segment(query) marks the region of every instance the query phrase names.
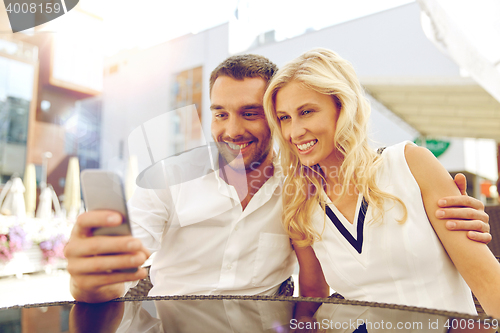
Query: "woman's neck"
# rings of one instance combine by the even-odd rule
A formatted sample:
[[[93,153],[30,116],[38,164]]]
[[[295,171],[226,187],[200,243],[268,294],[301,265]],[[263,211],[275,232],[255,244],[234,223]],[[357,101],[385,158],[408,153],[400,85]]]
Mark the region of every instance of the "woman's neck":
[[[334,186],[342,183],[340,172],[342,166],[343,158],[340,153],[335,153],[337,154],[331,155],[320,162],[318,164],[328,185]]]
[[[343,160],[343,156],[338,152],[334,156],[330,156],[319,163],[318,164],[322,171],[325,178],[326,182],[324,189],[327,195],[332,201],[336,201],[341,195],[344,191],[342,201],[347,200],[355,200],[359,194],[354,183],[349,183],[348,188],[343,191],[344,185],[344,180],[341,174],[341,169]]]

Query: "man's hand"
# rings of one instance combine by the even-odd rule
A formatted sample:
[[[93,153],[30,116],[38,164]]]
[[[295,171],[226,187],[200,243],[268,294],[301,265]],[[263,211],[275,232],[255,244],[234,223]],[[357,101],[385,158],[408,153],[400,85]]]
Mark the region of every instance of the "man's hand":
[[[447,230],[460,230],[469,231],[467,235],[469,239],[486,244],[490,242],[492,238],[489,233],[490,227],[488,223],[489,217],[484,211],[484,206],[482,202],[474,198],[467,196],[466,189],[467,185],[465,176],[459,173],[455,177],[455,182],[462,195],[460,196],[442,198],[438,201],[438,205],[441,209],[436,210],[436,217],[447,222],[445,223]]]
[[[65,248],[64,253],[68,261],[67,269],[71,276],[71,292],[75,300],[92,303],[103,302],[122,296],[125,290],[123,282],[144,279],[147,275],[147,271],[141,267],[137,272],[131,273],[118,272],[114,270],[140,267],[150,255],[149,251],[145,249],[140,240],[129,236],[92,236],[92,229],[98,227],[109,227],[119,225],[122,221],[121,214],[111,211],[91,211],[80,215],[76,222],[69,240]]]

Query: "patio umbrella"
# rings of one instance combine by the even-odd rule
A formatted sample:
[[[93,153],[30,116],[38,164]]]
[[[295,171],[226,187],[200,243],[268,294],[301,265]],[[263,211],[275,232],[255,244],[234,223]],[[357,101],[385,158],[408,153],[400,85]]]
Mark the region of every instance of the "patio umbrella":
[[[23,183],[25,188],[24,196],[26,208],[26,213],[28,217],[34,217],[36,206],[36,190],[37,186],[36,181],[36,173],[34,164],[32,162],[26,166]]]
[[[473,5],[469,2],[434,0],[418,0],[423,16],[422,23],[424,30],[429,32],[427,36],[438,48],[449,56],[459,67],[467,72],[477,82],[498,101],[500,101],[500,47],[498,42],[500,38],[500,21],[497,16],[500,11],[500,3],[496,0],[487,0],[477,1]]]
[[[3,187],[1,192],[0,193],[0,214],[7,215],[5,211],[4,206],[7,207],[5,204],[5,200],[9,192],[12,185],[12,180],[8,180]]]
[[[128,161],[126,172],[125,185],[125,191],[126,199],[129,200],[133,193],[136,187],[136,179],[138,175],[138,163],[137,156],[135,155],[131,155]]]
[[[26,211],[24,199],[24,193],[25,189],[22,181],[19,177],[15,177],[10,181],[12,181],[11,185],[7,193],[4,201],[1,208],[1,213],[5,215],[9,215],[21,217],[26,217]]]
[[[71,157],[69,161],[68,166],[64,191],[64,200],[63,204],[66,211],[66,216],[71,219],[75,218],[78,214],[80,210],[81,203],[80,182],[80,174],[78,158],[76,157]]]
[[[60,216],[61,210],[58,198],[52,186],[53,185],[48,184],[47,186],[42,189],[39,198],[39,202],[38,207],[36,211],[36,218],[43,219],[47,220],[52,218],[53,216],[58,217]]]
[[[41,190],[39,198],[39,203],[36,212],[36,218],[43,219],[48,219],[52,218],[52,195],[50,187],[47,186],[42,189]]]

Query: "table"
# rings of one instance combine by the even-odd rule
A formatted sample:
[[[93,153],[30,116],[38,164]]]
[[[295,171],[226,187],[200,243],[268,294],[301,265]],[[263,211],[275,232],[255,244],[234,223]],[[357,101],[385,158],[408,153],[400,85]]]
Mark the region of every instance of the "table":
[[[76,302],[64,302],[37,304],[5,308],[0,308],[0,333],[21,332],[93,332],[127,332],[131,333],[148,332],[215,332],[219,333],[240,332],[359,332],[495,332],[500,323],[497,319],[429,309],[377,303],[344,300],[335,298],[322,299],[264,296],[171,296],[169,297],[142,297],[122,298],[107,303],[91,304]]]
[[[19,276],[23,274],[44,271],[48,271],[66,267],[67,263],[63,256],[62,250],[66,241],[69,237],[75,221],[74,219],[68,219],[61,217],[46,219],[0,215],[0,235],[7,235],[11,240],[14,233],[19,241],[19,238],[22,244],[17,244],[16,249],[13,250],[9,241],[7,248],[8,252],[12,254],[12,258],[7,261],[0,259],[0,277],[14,275]],[[41,242],[45,251],[45,258],[40,247]],[[51,260],[47,260],[49,256]]]

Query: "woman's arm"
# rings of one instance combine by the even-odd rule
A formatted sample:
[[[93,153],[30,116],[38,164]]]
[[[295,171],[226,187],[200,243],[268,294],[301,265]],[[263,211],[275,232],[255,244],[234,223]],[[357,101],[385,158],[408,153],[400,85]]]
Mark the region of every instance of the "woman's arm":
[[[405,149],[405,155],[409,167],[420,188],[427,215],[435,231],[448,254],[460,273],[476,296],[487,313],[492,316],[500,317],[500,265],[486,245],[468,240],[465,231],[450,231],[436,218],[435,213],[438,208],[437,203],[440,198],[460,194],[452,178],[431,152],[424,148],[408,145]]]
[[[299,273],[299,295],[305,297],[322,297],[324,298],[329,296],[329,287],[326,281],[320,264],[311,246],[303,247],[294,246],[295,252],[297,256],[300,268]]]

